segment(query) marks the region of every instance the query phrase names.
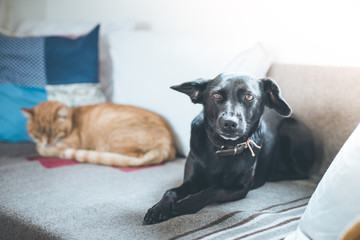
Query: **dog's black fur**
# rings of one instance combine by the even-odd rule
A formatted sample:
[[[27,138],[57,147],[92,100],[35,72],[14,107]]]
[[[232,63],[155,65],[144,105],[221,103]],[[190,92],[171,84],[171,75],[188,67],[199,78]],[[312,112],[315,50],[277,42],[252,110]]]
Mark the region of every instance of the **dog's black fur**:
[[[291,116],[291,109],[281,96],[278,85],[270,79],[256,79],[248,75],[222,74],[211,80],[200,79],[173,87],[171,88],[189,95],[193,103],[203,104],[204,109],[192,122],[190,145],[191,149],[186,162],[185,168],[184,181],[179,187],[167,190],[159,202],[149,209],[144,219],[144,224],[153,224],[181,215],[195,213],[209,204],[236,200],[244,198],[250,190],[258,187],[269,181],[306,178],[315,160],[315,150],[311,131],[302,123]],[[250,147],[230,155],[222,156],[215,152],[228,149],[230,152],[240,143],[246,142],[249,138],[262,148],[260,149],[250,142]],[[255,156],[252,156],[250,149],[254,150]],[[276,110],[277,114],[268,109]]]

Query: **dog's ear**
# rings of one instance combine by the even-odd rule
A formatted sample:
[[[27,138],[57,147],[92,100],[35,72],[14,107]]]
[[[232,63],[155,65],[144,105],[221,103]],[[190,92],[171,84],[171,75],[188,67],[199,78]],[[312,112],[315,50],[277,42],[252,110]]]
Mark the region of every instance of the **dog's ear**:
[[[283,116],[287,117],[291,115],[292,111],[290,107],[286,102],[281,96],[280,94],[280,90],[277,84],[272,80],[268,78],[263,78],[265,79],[259,79],[262,81],[263,85],[263,89],[265,93],[265,103],[267,107],[272,108],[278,113]]]
[[[197,80],[189,82],[186,82],[182,84],[174,86],[171,86],[171,89],[187,94],[190,98],[193,103],[203,103],[204,97],[204,89],[205,91],[207,85],[209,82],[209,80],[201,79],[197,79]]]

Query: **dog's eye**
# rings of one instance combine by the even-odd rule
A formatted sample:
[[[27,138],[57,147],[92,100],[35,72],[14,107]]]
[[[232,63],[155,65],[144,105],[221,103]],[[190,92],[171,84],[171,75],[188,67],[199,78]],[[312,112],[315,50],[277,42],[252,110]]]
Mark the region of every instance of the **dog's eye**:
[[[219,93],[214,93],[212,96],[213,98],[218,100],[223,98],[222,97]]]
[[[245,96],[245,100],[250,101],[254,99],[254,96],[250,94],[246,94]]]

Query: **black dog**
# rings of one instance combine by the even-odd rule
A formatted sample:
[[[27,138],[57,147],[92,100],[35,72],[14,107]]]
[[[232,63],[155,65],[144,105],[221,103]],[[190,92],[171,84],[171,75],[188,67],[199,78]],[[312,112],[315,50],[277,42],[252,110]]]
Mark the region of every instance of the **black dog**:
[[[202,103],[205,109],[192,121],[191,136],[191,150],[188,156],[185,167],[184,181],[181,186],[166,191],[161,200],[149,209],[144,219],[145,224],[154,224],[181,215],[195,213],[209,204],[237,200],[246,197],[249,190],[259,187],[267,181],[273,181],[287,179],[299,179],[308,177],[308,173],[315,160],[315,149],[311,132],[304,124],[293,118],[284,118],[290,116],[292,110],[280,95],[279,87],[270,79],[255,79],[248,75],[222,74],[211,80],[200,79],[192,82],[188,82],[171,88],[189,95],[193,103]],[[278,114],[265,108],[265,106],[275,110]]]

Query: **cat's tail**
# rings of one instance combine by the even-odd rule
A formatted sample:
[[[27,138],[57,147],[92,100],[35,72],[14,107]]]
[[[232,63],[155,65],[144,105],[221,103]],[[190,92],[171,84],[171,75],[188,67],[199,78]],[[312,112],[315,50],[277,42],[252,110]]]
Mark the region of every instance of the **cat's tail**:
[[[73,159],[80,162],[85,162],[90,163],[107,165],[123,167],[135,167],[151,165],[155,164],[159,164],[165,161],[174,159],[175,155],[175,149],[172,147],[161,147],[163,148],[154,149],[149,151],[139,158],[125,155],[116,153],[106,152],[101,152],[90,150],[80,150],[69,148],[65,150],[62,154],[64,158]]]

